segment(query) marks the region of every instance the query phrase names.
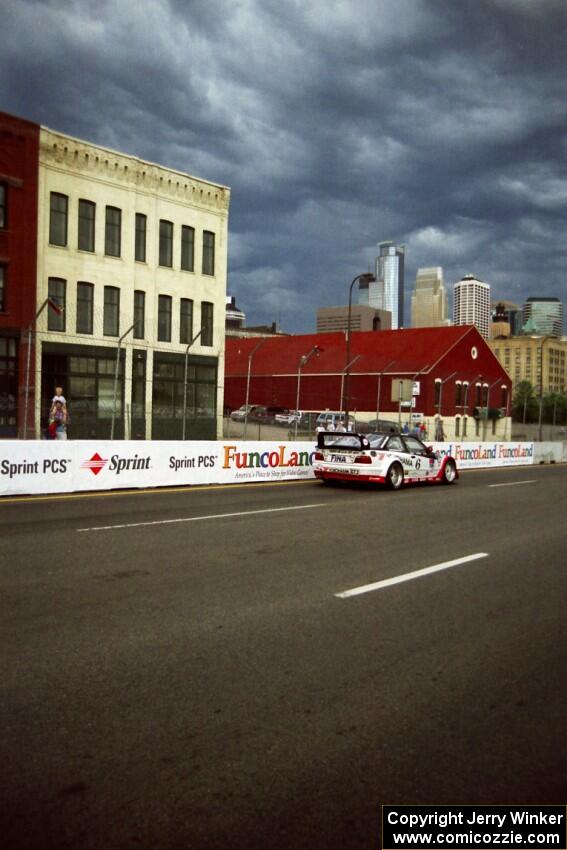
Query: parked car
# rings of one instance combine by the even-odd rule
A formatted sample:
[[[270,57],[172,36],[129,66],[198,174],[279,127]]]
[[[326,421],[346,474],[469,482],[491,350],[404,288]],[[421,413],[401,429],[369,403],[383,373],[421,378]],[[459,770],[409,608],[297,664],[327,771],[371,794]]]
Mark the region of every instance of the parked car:
[[[259,405],[247,405],[245,404],[236,410],[235,410],[230,414],[230,418],[234,421],[243,421],[246,417],[246,413],[248,410],[248,418],[250,419],[253,412]]]
[[[278,413],[275,414],[275,421],[277,424],[286,425],[288,426],[293,424],[297,421],[299,422],[303,414],[302,411],[294,410]]]
[[[346,429],[344,412],[340,411],[333,411],[327,410],[322,412],[317,416],[316,425],[317,431],[329,430],[329,431]],[[354,430],[354,426],[355,422],[354,417],[349,417],[349,425],[348,430]]]
[[[393,421],[381,419],[374,419],[367,422],[363,421],[356,421],[355,431],[362,434],[375,433],[389,433],[398,432],[400,429],[399,423]]]
[[[258,405],[249,415],[249,420],[262,423],[270,424],[276,422],[276,415],[280,415],[287,412],[286,408],[278,406],[268,406]]]
[[[350,433],[320,432],[318,436],[318,449],[315,454],[313,465],[315,476],[325,483],[341,481],[358,481],[383,484],[394,490],[400,489],[404,484],[438,482],[451,485],[458,479],[458,472],[454,458],[435,451],[413,435],[385,433],[363,435]]]

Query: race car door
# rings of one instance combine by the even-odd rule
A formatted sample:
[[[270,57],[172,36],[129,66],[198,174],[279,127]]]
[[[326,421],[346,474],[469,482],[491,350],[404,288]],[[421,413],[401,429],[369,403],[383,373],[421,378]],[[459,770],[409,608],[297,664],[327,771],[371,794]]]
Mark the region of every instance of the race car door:
[[[429,454],[425,446],[416,438],[410,435],[404,435],[404,441],[411,459],[411,467],[412,469],[411,476],[423,480],[435,476],[437,469],[437,463],[433,455]]]

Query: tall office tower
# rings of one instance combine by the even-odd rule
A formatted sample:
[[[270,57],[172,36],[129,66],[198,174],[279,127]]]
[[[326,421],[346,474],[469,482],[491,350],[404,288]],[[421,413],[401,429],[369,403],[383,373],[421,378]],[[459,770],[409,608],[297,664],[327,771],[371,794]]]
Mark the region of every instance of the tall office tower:
[[[443,326],[449,324],[447,309],[447,295],[443,280],[443,273],[441,267],[418,268],[415,290],[411,297],[411,310],[412,328]]]
[[[502,321],[509,323],[509,331],[508,335],[516,336],[521,334],[522,326],[522,309],[520,305],[503,299],[499,299],[491,301],[491,314],[492,322],[491,337],[499,336],[499,331],[504,330],[501,328],[495,328],[494,325]]]
[[[359,285],[358,303],[378,309],[391,313],[392,329],[397,329],[403,327],[404,313],[404,264],[405,246],[397,245],[390,241],[378,243],[380,253],[376,260],[376,280],[370,283],[363,283]]]
[[[547,335],[560,338],[563,332],[564,304],[556,297],[529,297],[523,305],[522,313],[524,333]]]
[[[485,339],[489,338],[491,318],[490,299],[490,285],[479,280],[470,274],[465,276],[454,285],[453,315],[454,325],[475,325]]]

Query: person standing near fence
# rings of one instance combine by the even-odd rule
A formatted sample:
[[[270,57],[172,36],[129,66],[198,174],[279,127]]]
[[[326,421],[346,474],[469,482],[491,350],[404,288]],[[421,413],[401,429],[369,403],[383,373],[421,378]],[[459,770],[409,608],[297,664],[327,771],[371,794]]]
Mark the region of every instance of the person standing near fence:
[[[67,440],[67,426],[68,418],[66,406],[60,401],[56,401],[51,410],[48,430],[50,438],[54,439],[63,440]]]

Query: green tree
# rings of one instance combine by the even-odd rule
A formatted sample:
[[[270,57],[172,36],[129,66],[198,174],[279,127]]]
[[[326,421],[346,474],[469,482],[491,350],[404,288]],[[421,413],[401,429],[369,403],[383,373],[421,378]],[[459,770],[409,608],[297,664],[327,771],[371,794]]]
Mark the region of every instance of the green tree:
[[[545,423],[550,424],[554,422],[558,425],[564,425],[567,421],[567,398],[564,393],[547,393],[543,399],[543,405],[542,418]]]
[[[514,393],[512,403],[512,417],[515,422],[534,422],[538,421],[539,409],[538,399],[536,397],[535,391],[530,381],[524,380],[517,385]]]

